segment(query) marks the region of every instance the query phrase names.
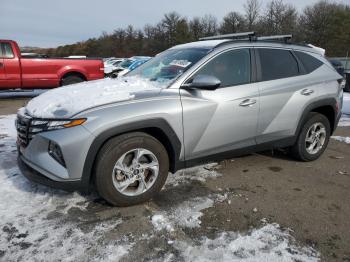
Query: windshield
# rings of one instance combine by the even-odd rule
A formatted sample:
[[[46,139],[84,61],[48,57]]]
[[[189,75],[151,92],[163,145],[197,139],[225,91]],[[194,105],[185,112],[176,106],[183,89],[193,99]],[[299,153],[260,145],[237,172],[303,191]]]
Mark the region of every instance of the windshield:
[[[163,82],[167,82],[171,81],[175,79],[181,75],[192,66],[207,54],[210,52],[210,49],[198,48],[190,48],[186,49],[176,49],[168,50],[158,55],[149,61],[137,68],[133,71],[128,74],[128,76],[136,76],[147,79],[151,81]]]
[[[121,63],[120,64],[119,66],[126,69],[127,68],[136,60],[127,59],[125,60]]]
[[[113,63],[113,66],[119,66],[117,65],[121,64],[122,61],[117,61]]]

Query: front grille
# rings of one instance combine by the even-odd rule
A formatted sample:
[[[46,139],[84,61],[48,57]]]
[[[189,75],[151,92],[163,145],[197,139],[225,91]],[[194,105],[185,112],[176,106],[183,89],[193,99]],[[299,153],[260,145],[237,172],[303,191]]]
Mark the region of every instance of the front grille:
[[[43,131],[47,128],[47,121],[38,121],[33,119],[33,118],[26,114],[22,114],[18,113],[17,116],[16,123],[17,137],[18,141],[21,146],[26,147],[34,137],[37,133],[39,133]]]

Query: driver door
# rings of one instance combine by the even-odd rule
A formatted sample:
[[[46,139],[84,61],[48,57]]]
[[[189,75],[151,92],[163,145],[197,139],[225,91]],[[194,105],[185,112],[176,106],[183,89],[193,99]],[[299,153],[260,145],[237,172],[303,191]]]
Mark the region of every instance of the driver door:
[[[188,90],[180,89],[180,93],[183,109],[183,123],[184,133],[185,155],[186,160],[191,160],[232,151],[238,149],[256,145],[255,140],[258,120],[259,102],[259,92],[257,84],[252,82],[252,57],[253,53],[247,48],[226,51],[217,55],[211,59],[192,75],[185,83],[189,83],[196,75],[213,75],[221,81],[220,86],[215,90],[206,90],[196,89]]]

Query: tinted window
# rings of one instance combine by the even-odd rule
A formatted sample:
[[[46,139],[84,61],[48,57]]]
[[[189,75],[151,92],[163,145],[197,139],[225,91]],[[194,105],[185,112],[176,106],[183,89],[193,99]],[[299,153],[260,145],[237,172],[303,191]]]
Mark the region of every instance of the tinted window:
[[[201,74],[206,75],[212,75],[218,78],[221,82],[221,87],[238,85],[245,84],[250,82],[250,53],[249,49],[241,49],[229,51],[219,55],[213,59],[200,69],[196,74],[197,75]]]
[[[2,49],[2,57],[5,58],[13,58],[14,56],[12,48],[10,44],[11,43],[1,43]]]
[[[318,68],[323,64],[321,61],[310,55],[303,52],[295,51],[295,54],[303,65],[307,73],[311,73],[312,72]]]
[[[296,60],[293,56],[291,52],[287,50],[271,49],[258,49],[260,57],[261,69],[261,81],[265,81],[290,77],[295,76],[299,74],[298,65]]]

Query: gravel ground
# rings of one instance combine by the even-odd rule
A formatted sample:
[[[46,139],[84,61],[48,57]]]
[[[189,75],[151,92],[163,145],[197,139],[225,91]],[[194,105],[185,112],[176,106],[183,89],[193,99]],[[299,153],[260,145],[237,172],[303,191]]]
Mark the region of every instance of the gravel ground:
[[[95,194],[87,195],[67,193],[31,183],[20,174],[16,164],[15,134],[12,126],[15,111],[26,103],[26,99],[17,99],[0,100],[0,191],[2,198],[0,205],[0,260],[7,261],[95,261],[230,261],[234,260],[255,261],[350,261],[350,144],[346,143],[350,136],[350,118],[344,117],[325,153],[319,160],[309,163],[296,162],[281,152],[263,152],[181,171],[170,176],[164,189],[154,200],[141,205],[125,208],[115,208],[108,205]]]

